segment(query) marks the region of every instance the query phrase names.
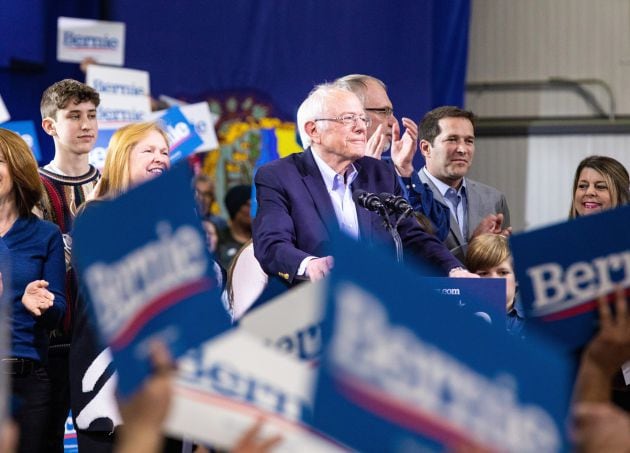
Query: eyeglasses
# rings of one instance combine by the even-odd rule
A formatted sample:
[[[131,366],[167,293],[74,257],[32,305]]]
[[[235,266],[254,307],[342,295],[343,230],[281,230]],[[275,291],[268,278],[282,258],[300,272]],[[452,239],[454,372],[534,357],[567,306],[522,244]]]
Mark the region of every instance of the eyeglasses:
[[[320,121],[334,121],[342,123],[345,125],[356,125],[359,120],[363,122],[367,128],[371,123],[371,119],[367,117],[361,115],[351,114],[346,114],[337,117],[329,118],[324,118],[314,119],[315,122]]]
[[[386,107],[382,108],[365,108],[364,110],[378,114],[383,116],[383,117],[387,118],[393,115],[393,109],[389,107]]]

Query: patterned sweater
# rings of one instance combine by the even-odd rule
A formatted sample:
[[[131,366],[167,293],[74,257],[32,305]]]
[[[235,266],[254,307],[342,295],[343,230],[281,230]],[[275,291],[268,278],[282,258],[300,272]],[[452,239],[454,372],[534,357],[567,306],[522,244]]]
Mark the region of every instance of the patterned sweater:
[[[76,279],[70,265],[71,239],[70,234],[78,208],[89,196],[100,178],[100,174],[96,168],[90,165],[89,171],[83,175],[74,177],[57,174],[50,165],[39,169],[40,178],[43,184],[44,195],[34,209],[35,213],[41,218],[48,220],[58,225],[63,236],[66,268],[66,279],[65,283],[66,295],[66,312],[60,329],[54,332],[51,338],[51,353],[55,349],[61,348],[67,350],[71,337],[72,316],[75,308],[77,291]]]

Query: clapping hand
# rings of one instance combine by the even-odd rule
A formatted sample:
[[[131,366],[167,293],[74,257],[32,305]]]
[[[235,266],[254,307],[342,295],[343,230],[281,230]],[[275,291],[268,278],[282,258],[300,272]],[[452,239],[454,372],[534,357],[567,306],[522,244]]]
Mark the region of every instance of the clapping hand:
[[[400,176],[405,177],[410,177],[413,172],[413,159],[417,150],[418,130],[416,123],[411,119],[402,117],[403,125],[406,129],[401,138],[401,130],[397,119],[392,128],[392,137],[391,154],[392,160]]]
[[[22,303],[27,310],[32,314],[37,317],[41,316],[44,313],[52,306],[55,298],[54,294],[47,289],[48,285],[48,282],[44,280],[36,280],[29,283],[26,288],[22,297]]]

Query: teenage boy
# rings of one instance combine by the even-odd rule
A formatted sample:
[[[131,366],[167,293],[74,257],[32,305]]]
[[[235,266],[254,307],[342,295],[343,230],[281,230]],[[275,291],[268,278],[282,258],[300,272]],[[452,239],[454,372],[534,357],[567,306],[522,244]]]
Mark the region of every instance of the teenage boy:
[[[77,210],[93,190],[100,176],[98,170],[89,163],[89,154],[96,142],[98,131],[96,110],[100,102],[99,94],[91,87],[72,79],[65,79],[52,85],[44,91],[40,105],[43,130],[54,139],[55,151],[54,158],[50,163],[39,169],[41,179],[45,189],[43,198],[36,208],[38,216],[55,223],[59,226],[63,235],[66,254],[66,284],[67,310],[61,326],[51,336],[48,363],[48,370],[52,385],[52,414],[49,427],[48,452],[63,452],[64,430],[70,406],[68,353],[70,345],[73,310],[76,304],[77,286],[70,264],[71,237],[69,236]]]

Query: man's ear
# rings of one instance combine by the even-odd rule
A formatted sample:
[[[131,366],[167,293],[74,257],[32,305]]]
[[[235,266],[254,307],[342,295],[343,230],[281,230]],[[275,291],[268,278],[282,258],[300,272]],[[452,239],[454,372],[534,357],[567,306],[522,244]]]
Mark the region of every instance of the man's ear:
[[[42,121],[41,125],[43,129],[47,134],[51,136],[55,136],[56,134],[55,124],[55,120],[49,117],[45,117]]]
[[[426,140],[421,140],[419,144],[420,149],[422,153],[425,158],[430,157],[431,153],[431,144]]]
[[[312,143],[319,143],[320,139],[320,131],[318,130],[317,123],[314,121],[308,121],[305,125],[305,131],[310,138]]]

